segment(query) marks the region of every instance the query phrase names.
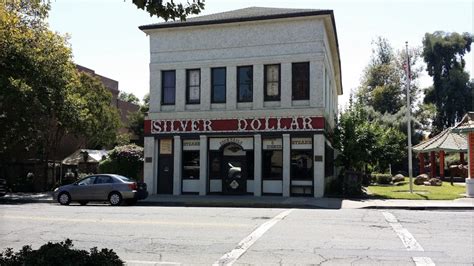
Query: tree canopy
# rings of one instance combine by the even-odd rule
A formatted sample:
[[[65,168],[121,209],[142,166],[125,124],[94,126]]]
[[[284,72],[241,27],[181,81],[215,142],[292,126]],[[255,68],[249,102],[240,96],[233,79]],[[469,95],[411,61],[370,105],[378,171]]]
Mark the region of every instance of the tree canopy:
[[[133,4],[137,5],[137,8],[142,9],[148,12],[150,16],[154,16],[162,18],[166,21],[179,19],[183,21],[191,14],[199,14],[204,8],[205,0],[192,0],[192,2],[187,1],[186,4],[176,3],[172,0],[167,1],[159,0],[132,0]]]
[[[121,91],[118,96],[118,97],[120,100],[135,104],[139,104],[139,99],[133,93],[129,93]]]
[[[40,0],[19,0],[0,2],[0,128],[0,155],[3,161],[12,159],[17,155],[17,151],[34,151],[37,157],[46,162],[54,152],[64,135],[71,134],[87,138],[92,146],[105,145],[114,141],[119,124],[119,117],[117,111],[113,110],[110,104],[111,96],[100,81],[84,73],[79,73],[72,59],[72,52],[66,37],[49,30],[46,20],[50,8],[49,2]]]
[[[360,101],[364,105],[373,107],[375,111],[383,114],[387,113],[392,114],[399,112],[402,106],[405,105],[406,99],[405,87],[406,83],[406,74],[404,70],[404,65],[406,61],[406,53],[402,51],[395,52],[393,48],[387,39],[379,36],[373,43],[374,47],[372,51],[372,55],[369,63],[365,69],[361,79],[361,84],[358,90],[357,97],[357,101]],[[409,50],[411,73],[411,79],[417,79],[420,70],[415,67],[420,54],[419,49],[415,48]],[[411,96],[415,99],[418,88],[414,83],[411,89]]]
[[[465,64],[464,55],[471,50],[471,44],[473,40],[473,36],[469,33],[448,33],[439,31],[432,33],[426,33],[423,42],[423,58],[427,65],[428,74],[433,78],[433,86],[429,88],[425,91],[424,103],[433,104],[436,108],[436,113],[433,123],[434,131],[439,132],[453,125],[462,118],[467,111],[472,111],[472,95],[473,85],[470,81],[469,74],[464,70]]]

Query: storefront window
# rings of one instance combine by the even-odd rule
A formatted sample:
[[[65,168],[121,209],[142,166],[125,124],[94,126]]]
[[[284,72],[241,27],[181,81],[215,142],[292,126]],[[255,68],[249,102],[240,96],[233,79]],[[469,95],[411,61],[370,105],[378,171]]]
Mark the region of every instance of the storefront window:
[[[254,179],[254,151],[252,150],[246,152],[246,159],[247,175],[247,179],[252,180]]]
[[[217,151],[210,151],[209,154],[209,175],[210,179],[220,179],[221,172],[221,168],[220,153]]]
[[[291,178],[295,180],[312,180],[313,176],[312,171],[313,166],[312,157],[312,150],[295,150],[291,152]]]
[[[282,151],[280,150],[265,150],[262,157],[263,169],[262,168],[263,179],[269,180],[282,179],[283,162],[283,158]]]
[[[183,179],[199,179],[200,167],[199,162],[200,164],[200,160],[199,151],[183,151]]]

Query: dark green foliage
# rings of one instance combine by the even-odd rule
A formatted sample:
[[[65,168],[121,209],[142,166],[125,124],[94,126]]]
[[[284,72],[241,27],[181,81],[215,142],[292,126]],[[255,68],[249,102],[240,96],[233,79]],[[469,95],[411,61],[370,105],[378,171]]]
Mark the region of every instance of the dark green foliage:
[[[376,174],[372,174],[373,179],[379,184],[391,184],[392,180],[392,176],[389,174],[384,174],[374,173]]]
[[[137,7],[146,11],[152,16],[162,17],[166,22],[170,19],[174,20],[179,19],[183,21],[187,18],[186,17],[192,14],[199,14],[204,7],[205,0],[193,0],[190,4],[189,0],[186,5],[180,4],[182,3],[177,4],[172,0],[168,1],[160,0],[131,0]]]
[[[388,126],[375,119],[358,103],[354,105],[350,105],[341,115],[336,129],[334,138],[335,142],[335,148],[341,151],[335,162],[345,169],[359,172],[363,172],[369,167],[381,171],[386,171],[390,163],[394,163],[400,161],[405,155],[405,135],[395,127]]]
[[[374,44],[374,48],[372,51],[372,56],[370,62],[364,71],[359,89],[357,95],[357,100],[364,105],[372,107],[377,112],[383,114],[394,114],[400,111],[401,107],[406,104],[406,74],[403,67],[406,61],[406,53],[403,51],[395,52],[388,40],[382,37],[378,37]],[[412,73],[411,78],[416,79],[420,70],[414,67],[419,57],[419,52],[417,48],[409,50],[411,71]],[[416,86],[412,85],[410,94],[414,101],[418,89]]]
[[[149,110],[149,94],[148,94],[144,96],[143,101],[144,103],[142,104],[137,112],[131,113],[128,117],[129,121],[129,127],[128,127],[139,139],[138,144],[142,146],[144,145],[144,125],[145,117],[147,114]]]
[[[436,115],[433,122],[433,126],[436,132],[440,132],[444,129],[454,125],[468,111],[472,111],[473,98],[472,97],[474,87],[472,83],[469,79],[469,74],[464,71],[465,64],[464,55],[470,51],[473,37],[470,33],[447,33],[438,31],[433,33],[426,33],[423,42],[423,57],[427,65],[428,74],[433,77],[433,87],[428,88],[425,92],[426,95],[424,101],[426,103],[433,103],[436,107]]]
[[[25,246],[17,252],[15,252],[10,248],[6,249],[3,253],[0,253],[0,265],[10,266],[35,265],[48,265],[52,266],[69,265],[74,266],[111,265],[123,265],[123,262],[112,249],[101,249],[100,251],[95,247],[89,251],[73,249],[73,245],[71,239],[67,239],[63,242],[54,243],[50,242],[40,247],[38,250],[34,250],[29,246]]]
[[[121,91],[119,94],[118,98],[123,101],[135,104],[139,104],[139,100],[133,93],[129,93]]]
[[[144,154],[143,152],[143,148],[134,144],[129,144],[131,145],[118,146],[113,149],[107,159],[100,162],[99,167],[99,171],[102,173],[110,173],[119,174],[131,178],[138,180],[142,178],[140,175],[143,169],[143,158]]]

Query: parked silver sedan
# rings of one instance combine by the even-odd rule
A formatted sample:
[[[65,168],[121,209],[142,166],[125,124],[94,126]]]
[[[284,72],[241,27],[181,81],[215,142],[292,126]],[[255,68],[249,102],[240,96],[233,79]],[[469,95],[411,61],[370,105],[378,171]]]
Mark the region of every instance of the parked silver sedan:
[[[73,201],[78,202],[82,205],[86,205],[90,201],[109,201],[112,206],[119,206],[124,201],[130,204],[136,203],[137,200],[144,199],[148,196],[147,188],[145,183],[138,183],[124,176],[112,174],[99,174],[86,177],[69,185],[65,185],[55,189],[52,196],[62,205],[68,205]]]

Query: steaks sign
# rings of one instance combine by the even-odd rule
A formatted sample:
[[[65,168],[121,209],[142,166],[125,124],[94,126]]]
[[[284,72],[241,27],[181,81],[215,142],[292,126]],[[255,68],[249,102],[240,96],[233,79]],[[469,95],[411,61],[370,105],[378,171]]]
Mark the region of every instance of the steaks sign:
[[[188,119],[166,120],[145,120],[145,134],[188,133],[195,133],[206,132],[210,133],[229,132],[267,132],[290,131],[311,131],[324,129],[324,117],[284,117],[282,118],[252,118],[246,119],[242,118],[236,119]]]

